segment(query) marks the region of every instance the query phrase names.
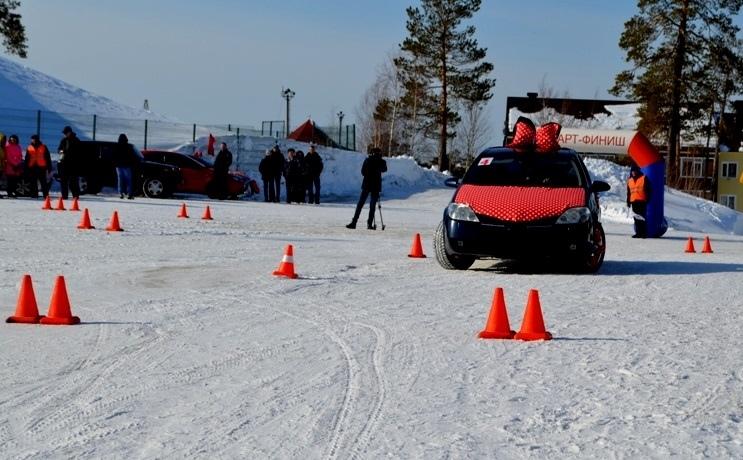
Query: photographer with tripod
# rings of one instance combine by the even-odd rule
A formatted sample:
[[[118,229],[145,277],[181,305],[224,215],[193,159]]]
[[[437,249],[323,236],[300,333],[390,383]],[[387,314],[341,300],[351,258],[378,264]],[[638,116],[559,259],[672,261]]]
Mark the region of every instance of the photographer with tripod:
[[[375,211],[380,195],[382,183],[382,173],[387,171],[387,166],[386,162],[381,156],[381,151],[377,146],[370,150],[368,157],[364,161],[361,169],[361,173],[363,177],[361,194],[352,220],[346,227],[350,229],[355,229],[363,207],[369,195],[371,195],[370,206],[367,224],[367,229],[376,230],[376,226],[374,222]]]

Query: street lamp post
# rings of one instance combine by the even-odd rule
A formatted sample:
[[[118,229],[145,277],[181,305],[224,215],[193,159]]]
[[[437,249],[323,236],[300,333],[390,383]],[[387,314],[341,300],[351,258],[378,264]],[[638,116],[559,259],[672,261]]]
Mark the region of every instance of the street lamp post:
[[[285,130],[286,136],[287,138],[289,134],[290,120],[290,100],[294,97],[296,93],[287,87],[286,89],[281,92],[282,97],[286,99],[286,126]]]
[[[342,140],[342,122],[345,115],[343,111],[339,111],[337,115],[339,119],[339,129],[338,140],[338,144],[340,147]]]

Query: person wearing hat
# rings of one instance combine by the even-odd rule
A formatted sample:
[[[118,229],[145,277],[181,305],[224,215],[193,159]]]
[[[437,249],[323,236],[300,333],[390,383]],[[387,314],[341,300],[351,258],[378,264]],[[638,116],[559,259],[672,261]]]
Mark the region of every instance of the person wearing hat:
[[[633,213],[635,233],[632,238],[647,238],[647,225],[646,221],[647,203],[651,195],[651,186],[649,181],[638,166],[633,164],[630,170],[630,177],[627,184],[627,206],[632,208]]]
[[[274,145],[271,151],[272,166],[271,170],[274,183],[274,189],[275,193],[273,201],[276,202],[280,202],[281,181],[286,165],[286,160],[278,145]],[[295,150],[289,149],[293,152]]]
[[[113,148],[112,162],[117,174],[118,189],[122,200],[126,195],[128,199],[134,199],[134,174],[139,162],[139,158],[135,151],[133,146],[129,142],[128,138],[125,133],[121,133],[118,138],[117,144]]]
[[[58,165],[58,171],[61,188],[62,198],[66,200],[70,190],[74,198],[79,198],[80,193],[79,184],[80,169],[82,166],[82,155],[80,142],[70,126],[65,126],[62,132],[64,136],[60,142],[58,149],[59,154]]]
[[[380,195],[382,184],[382,173],[387,172],[387,166],[386,162],[381,155],[381,149],[375,147],[370,150],[368,157],[362,163],[361,173],[363,177],[361,194],[356,207],[354,215],[351,222],[345,227],[351,229],[355,229],[363,207],[369,195],[371,195],[369,212],[367,222],[367,229],[372,230],[376,230],[376,226],[374,222],[375,216],[375,211]]]
[[[45,199],[48,195],[50,182],[46,179],[51,172],[51,158],[48,149],[40,140],[39,135],[35,134],[31,136],[31,142],[26,149],[25,162],[26,171],[31,180],[32,186],[31,195],[38,198],[38,186],[40,183],[42,194]]]
[[[266,150],[264,158],[259,162],[259,172],[263,181],[264,199],[265,202],[273,202],[275,198],[274,179],[273,162],[271,158],[271,150]]]
[[[18,197],[17,188],[18,182],[23,173],[23,152],[19,143],[19,139],[17,135],[14,134],[9,137],[8,143],[5,148],[6,156],[5,173],[7,180],[7,193],[9,197]]]
[[[308,153],[305,155],[305,165],[307,176],[307,182],[306,184],[308,196],[308,203],[320,204],[320,194],[321,182],[320,178],[323,168],[323,161],[316,149],[314,144],[310,146]]]

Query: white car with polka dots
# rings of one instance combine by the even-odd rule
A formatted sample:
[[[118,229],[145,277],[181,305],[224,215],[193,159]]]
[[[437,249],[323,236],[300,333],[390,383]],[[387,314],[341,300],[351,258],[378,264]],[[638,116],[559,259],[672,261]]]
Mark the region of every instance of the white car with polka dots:
[[[434,244],[437,261],[443,268],[465,270],[480,258],[547,260],[556,262],[555,266],[581,272],[596,272],[602,265],[606,248],[604,231],[600,222],[600,209],[598,203],[598,193],[608,191],[610,187],[606,182],[592,180],[580,156],[573,150],[560,148],[546,153],[495,146],[486,150],[479,155],[460,181],[451,179],[446,182],[457,189],[435,233]]]

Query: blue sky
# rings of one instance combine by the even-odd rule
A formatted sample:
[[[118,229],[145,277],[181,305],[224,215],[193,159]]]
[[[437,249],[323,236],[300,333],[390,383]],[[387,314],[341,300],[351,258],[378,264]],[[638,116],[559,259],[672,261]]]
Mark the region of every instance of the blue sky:
[[[23,0],[21,10],[29,39],[29,56],[25,64],[93,92],[139,108],[147,97],[152,110],[189,122],[259,125],[262,120],[284,119],[284,102],[279,93],[284,86],[297,92],[292,104],[292,126],[310,116],[322,125],[338,123],[335,114],[342,109],[347,115],[344,122],[354,122],[354,113],[365,90],[372,84],[376,69],[405,37],[405,7],[418,2],[413,0],[313,0],[286,0],[271,2],[228,0],[199,1],[189,0],[53,0]],[[571,97],[606,98],[615,74],[626,66],[617,44],[624,23],[636,10],[635,0],[545,0],[515,1],[485,0],[474,21],[480,45],[488,48],[488,60],[494,63],[497,82],[490,108],[495,133],[493,143],[500,143],[506,96],[519,96],[538,89],[543,79],[560,94],[567,92]]]

